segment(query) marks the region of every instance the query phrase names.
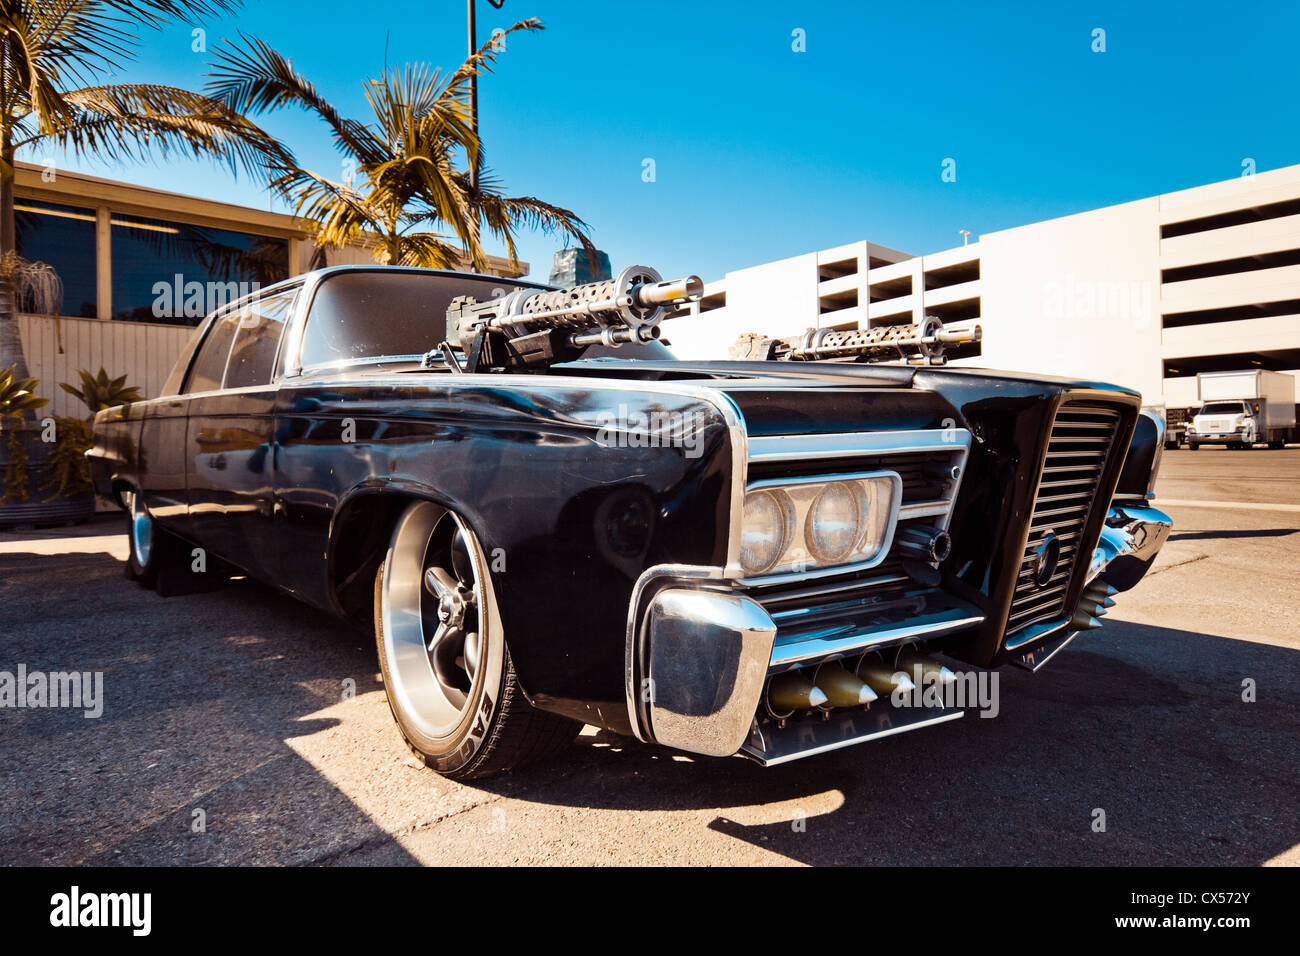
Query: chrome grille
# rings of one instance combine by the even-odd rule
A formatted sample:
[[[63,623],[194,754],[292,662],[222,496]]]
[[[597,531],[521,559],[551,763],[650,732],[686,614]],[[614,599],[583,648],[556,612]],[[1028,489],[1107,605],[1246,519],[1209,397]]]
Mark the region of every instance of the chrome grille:
[[[1074,403],[1065,400],[1054,419],[1045,460],[1030,521],[1030,527],[1006,627],[1008,637],[1032,623],[1061,617],[1072,575],[1079,561],[1090,557],[1088,543],[1081,540],[1120,421],[1119,409],[1084,402]],[[1037,551],[1050,532],[1056,535],[1061,549],[1056,571],[1045,584],[1036,581]]]

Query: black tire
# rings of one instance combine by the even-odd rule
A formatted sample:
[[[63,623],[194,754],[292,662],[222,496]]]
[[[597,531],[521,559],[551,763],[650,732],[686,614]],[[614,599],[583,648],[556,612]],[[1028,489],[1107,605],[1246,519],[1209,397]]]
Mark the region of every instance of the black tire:
[[[479,546],[469,530],[452,515],[429,503],[416,503],[400,519],[386,558],[376,573],[374,589],[374,626],[379,664],[391,713],[407,746],[426,766],[451,779],[463,780],[490,776],[555,756],[569,747],[583,725],[579,722],[535,709],[528,703],[519,682],[501,630],[493,592]],[[475,570],[475,594],[480,596],[484,617],[477,621],[476,665],[472,675],[467,673],[463,704],[434,700],[432,694],[443,692],[431,653],[421,661],[412,641],[426,642],[425,623],[434,628],[434,643],[442,628],[426,613],[403,617],[391,635],[385,629],[385,600],[404,605],[410,597],[409,570],[401,568],[420,548],[411,546],[428,525],[425,560],[443,518],[454,520],[469,539]],[[470,657],[466,649],[456,663]],[[434,719],[433,706],[443,708]],[[423,675],[418,671],[421,664],[428,669]],[[418,635],[403,629],[419,628]]]
[[[148,515],[134,490],[128,490],[121,495],[126,508],[127,532],[129,551],[125,569],[125,576],[143,588],[152,589],[156,587],[160,569],[166,565],[175,562],[180,552],[179,540],[165,531]]]
[[[1188,442],[1188,449],[1191,451],[1197,451],[1200,447],[1199,443],[1193,442]]]

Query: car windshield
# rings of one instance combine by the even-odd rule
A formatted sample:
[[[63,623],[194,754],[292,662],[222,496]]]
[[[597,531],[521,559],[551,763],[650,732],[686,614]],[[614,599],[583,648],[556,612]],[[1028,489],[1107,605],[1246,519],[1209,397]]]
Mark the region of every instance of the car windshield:
[[[1242,414],[1243,410],[1243,405],[1241,402],[1233,401],[1231,402],[1214,402],[1208,403],[1200,410],[1199,414],[1204,415],[1231,415]]]
[[[446,311],[454,296],[471,295],[481,302],[531,284],[491,277],[475,277],[427,272],[376,269],[339,272],[326,277],[315,292],[303,335],[299,364],[305,368],[364,358],[420,354],[437,347],[446,337]]]
[[[523,282],[496,278],[397,270],[363,270],[338,272],[326,277],[315,292],[303,333],[299,363],[305,370],[347,361],[420,355],[439,346],[446,337],[446,310],[455,296],[469,295],[481,302],[496,298],[518,288],[550,288]],[[652,360],[672,360],[673,354],[657,341],[611,349],[600,345],[587,348],[582,357]]]

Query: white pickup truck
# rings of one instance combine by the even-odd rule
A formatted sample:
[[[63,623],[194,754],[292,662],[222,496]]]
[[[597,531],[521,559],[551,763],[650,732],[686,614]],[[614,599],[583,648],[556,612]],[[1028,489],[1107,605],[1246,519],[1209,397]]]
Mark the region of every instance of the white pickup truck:
[[[1204,373],[1198,375],[1198,393],[1202,406],[1187,428],[1186,437],[1188,448],[1195,451],[1201,444],[1224,444],[1231,448],[1248,448],[1265,441],[1271,449],[1284,447],[1290,430],[1296,426],[1295,405],[1295,379],[1292,375],[1259,369],[1237,371]]]

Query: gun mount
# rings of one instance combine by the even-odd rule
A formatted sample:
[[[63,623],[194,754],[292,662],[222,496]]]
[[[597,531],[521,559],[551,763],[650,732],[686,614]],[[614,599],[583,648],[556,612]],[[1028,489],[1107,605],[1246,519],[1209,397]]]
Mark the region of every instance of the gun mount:
[[[622,270],[617,277],[558,290],[536,291],[521,288],[493,300],[479,302],[469,295],[455,298],[447,311],[447,339],[442,348],[443,357],[456,371],[519,370],[577,359],[587,347],[598,344],[613,348],[624,344],[648,342],[660,338],[659,324],[669,306],[700,299],[704,285],[696,275],[666,281],[651,267],[631,266]],[[463,369],[448,344],[458,344],[467,361]]]
[[[945,346],[979,342],[983,334],[979,325],[962,330],[947,330],[938,318],[928,315],[921,323],[856,330],[809,329],[801,335],[782,338],[771,338],[752,333],[742,335],[730,350],[731,357],[738,359],[790,361],[813,361],[817,360],[883,362],[914,364],[943,364]]]

